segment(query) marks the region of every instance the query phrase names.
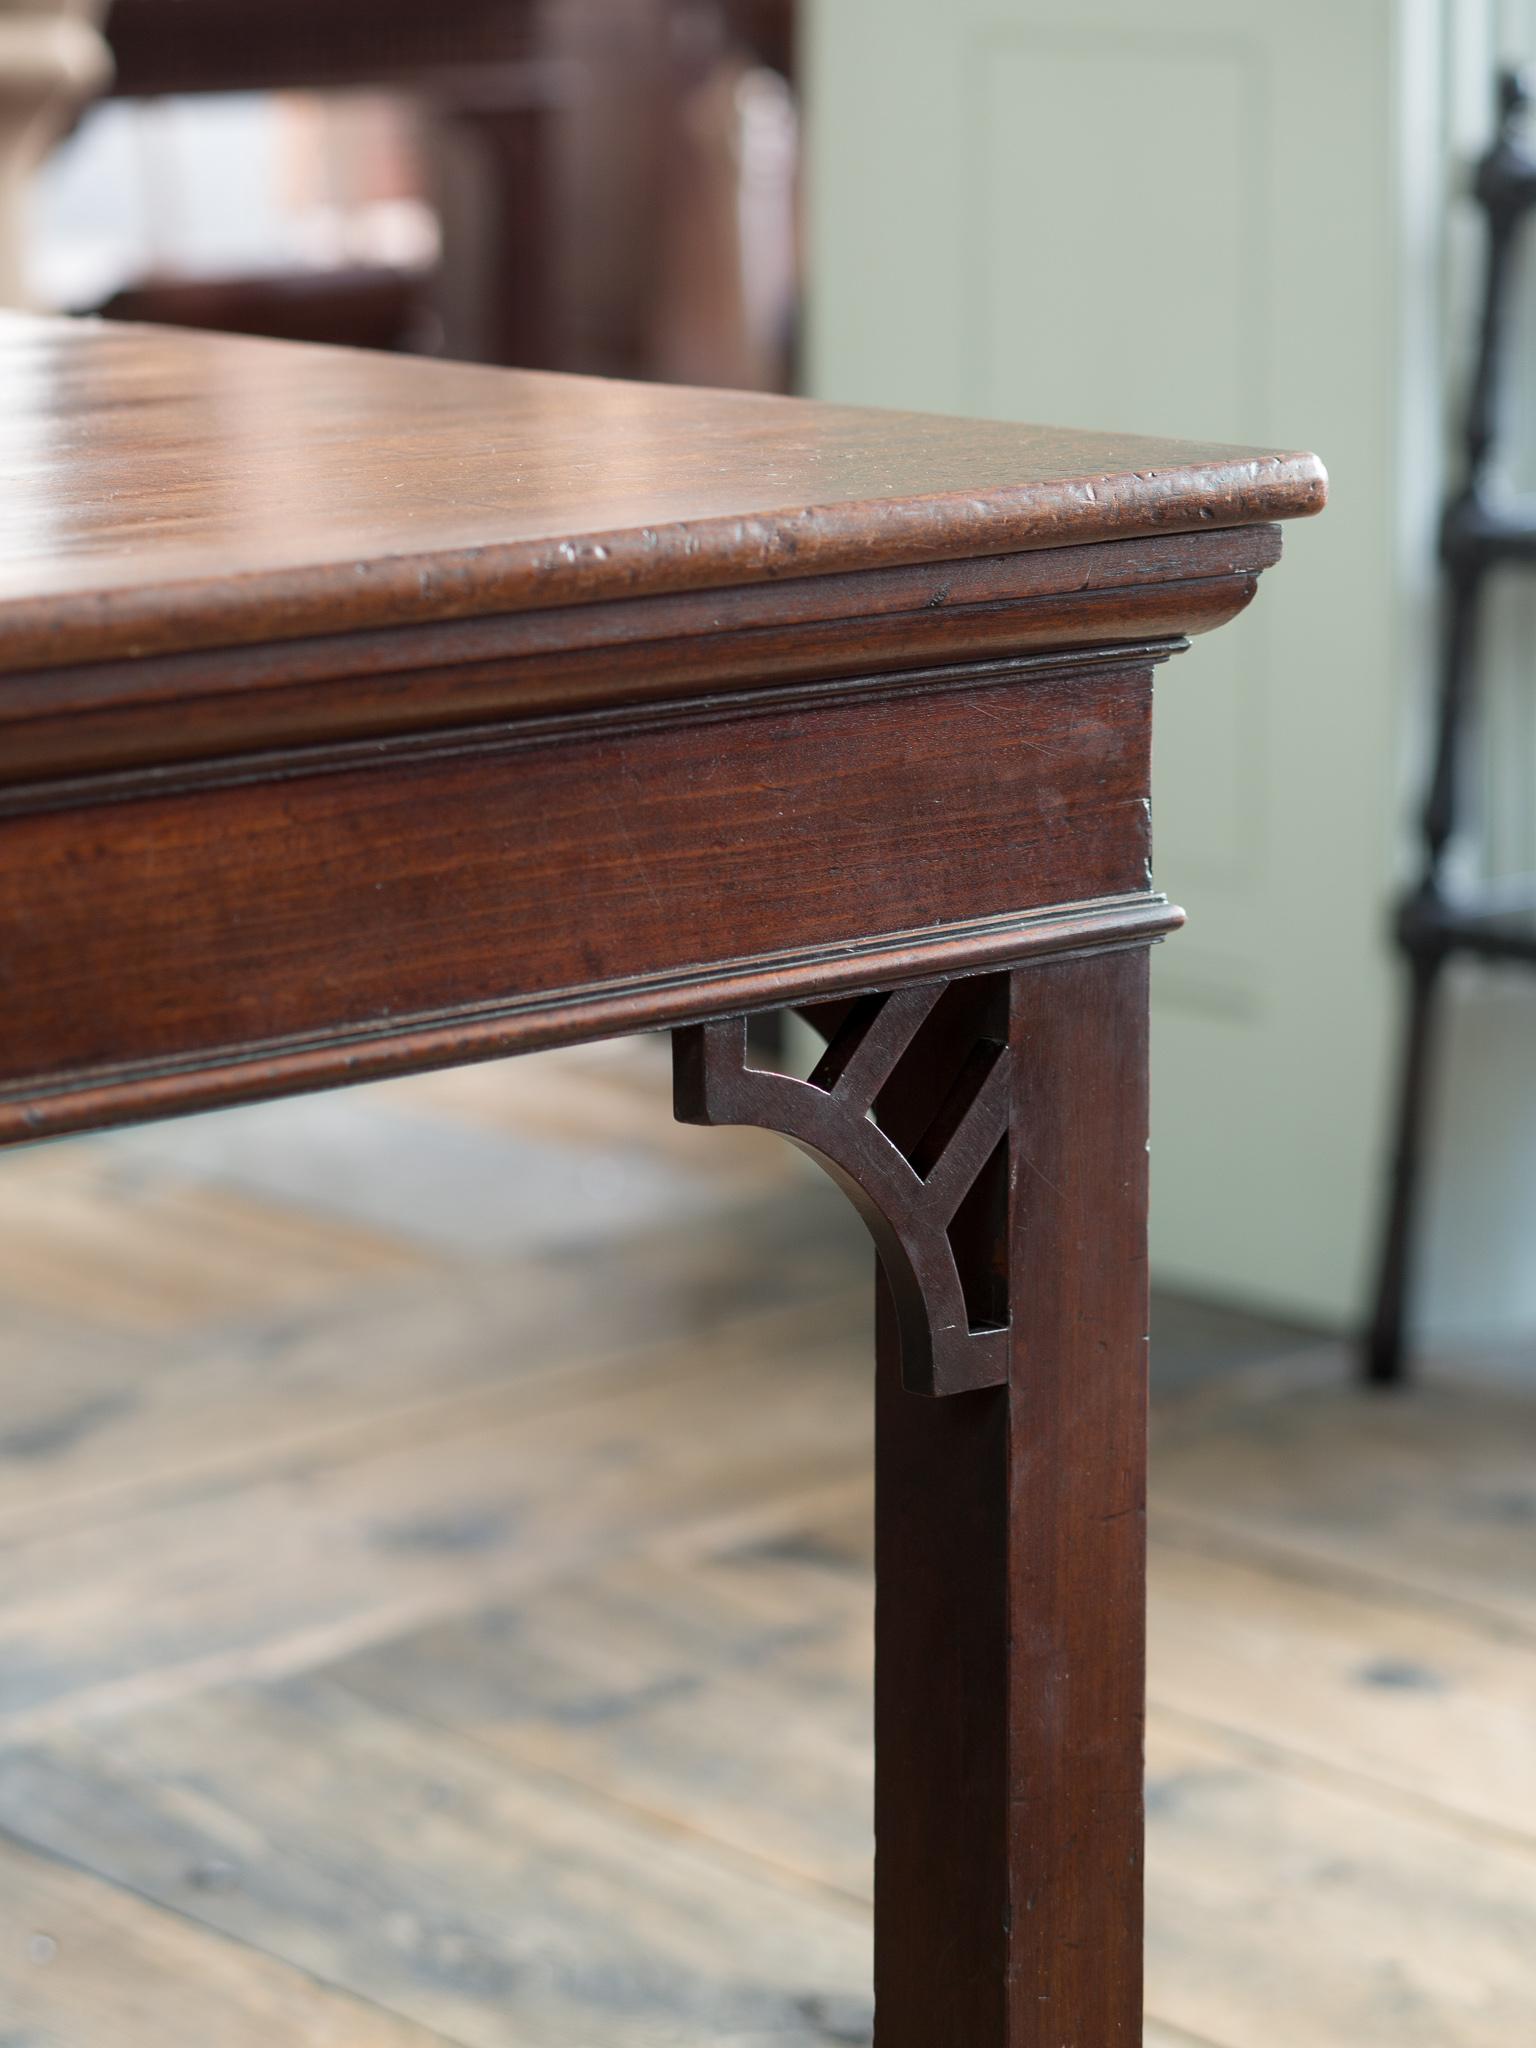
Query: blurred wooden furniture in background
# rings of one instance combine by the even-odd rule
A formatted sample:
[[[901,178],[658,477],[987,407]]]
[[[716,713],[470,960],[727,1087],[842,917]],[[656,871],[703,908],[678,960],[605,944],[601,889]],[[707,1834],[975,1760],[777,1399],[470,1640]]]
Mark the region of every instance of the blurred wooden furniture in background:
[[[1146,948],[1180,919],[1148,879],[1152,672],[1193,633],[1234,617],[1280,550],[1274,519],[1318,510],[1325,485],[1315,458],[1011,426],[16,318],[0,325],[7,383],[29,400],[0,422],[16,488],[0,554],[0,899],[11,1023],[0,1068],[0,1138],[28,1138],[665,1025],[675,1026],[677,1111],[686,1121],[764,1124],[819,1154],[868,1222],[881,1252],[877,1348],[876,1991],[881,2048],[1039,2048],[1140,2038],[1146,1340]],[[747,1065],[745,1012],[808,1005],[831,1039],[808,1083]]]
[[[762,259],[743,248],[742,191],[750,191],[751,167],[734,162],[735,111],[725,103],[741,68],[770,63],[787,76],[792,63],[793,0],[446,0],[428,7],[408,0],[116,0],[109,22],[119,96],[379,88],[407,96],[420,121],[432,201],[443,223],[443,261],[438,275],[336,276],[328,284],[276,278],[265,302],[257,279],[205,282],[192,308],[196,321],[310,339],[375,340],[391,283],[399,311],[383,328],[408,346],[432,318],[441,351],[462,359],[628,375],[686,375],[721,384],[781,387],[787,378],[788,314],[755,309],[765,289],[791,303],[792,224],[770,221]],[[149,280],[121,312],[178,321],[189,308],[186,285]],[[338,332],[355,292],[357,334]],[[767,285],[746,275],[754,261]]]
[[[20,305],[26,302],[22,239],[22,204],[26,185],[45,151],[78,108],[102,91],[111,73],[111,58],[96,25],[107,0],[0,0],[0,305]]]
[[[474,152],[477,203],[449,220],[449,263],[484,283],[476,323],[448,335],[451,352],[536,368],[554,362],[549,121],[559,98],[559,77],[541,61],[537,0],[447,0],[425,7],[408,0],[116,0],[107,26],[116,63],[114,93],[148,99],[171,94],[394,87],[420,102],[433,122],[462,127],[461,145]],[[304,279],[228,280],[202,286],[192,325],[224,325],[307,339],[374,340],[390,279],[367,273],[313,284]],[[187,285],[148,281],[120,311],[127,317],[177,319],[186,305]],[[398,305],[385,330],[404,340],[431,301],[429,279],[395,278]]]

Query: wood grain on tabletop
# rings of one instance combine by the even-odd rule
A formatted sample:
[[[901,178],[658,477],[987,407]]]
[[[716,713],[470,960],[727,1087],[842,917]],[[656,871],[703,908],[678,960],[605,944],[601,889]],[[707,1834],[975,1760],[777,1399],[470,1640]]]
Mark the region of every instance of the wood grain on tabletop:
[[[0,452],[8,482],[0,529],[0,663],[82,661],[153,646],[208,645],[758,581],[1272,520],[1318,509],[1326,485],[1314,456],[831,406],[770,396],[639,385],[8,314],[0,322]]]

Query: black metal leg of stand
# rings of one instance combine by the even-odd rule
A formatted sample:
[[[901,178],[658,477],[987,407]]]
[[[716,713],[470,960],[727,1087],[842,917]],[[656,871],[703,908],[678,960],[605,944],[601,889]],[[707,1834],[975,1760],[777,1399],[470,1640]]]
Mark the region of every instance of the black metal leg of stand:
[[[1391,1161],[1373,1311],[1361,1352],[1361,1373],[1367,1384],[1382,1387],[1401,1385],[1406,1378],[1405,1327],[1428,1095],[1431,1083],[1435,1010],[1447,949],[1442,931],[1441,866],[1455,825],[1461,752],[1471,709],[1476,614],[1483,581],[1481,570],[1474,567],[1452,575],[1445,623],[1435,763],[1422,823],[1425,866],[1419,888],[1401,905],[1396,935],[1409,971],[1409,997],[1402,1050]]]
[[[1488,573],[1501,562],[1536,563],[1536,525],[1510,516],[1488,484],[1498,436],[1507,362],[1509,290],[1524,225],[1536,207],[1536,161],[1520,138],[1519,125],[1532,97],[1524,81],[1509,72],[1500,81],[1499,127],[1494,143],[1479,164],[1474,190],[1487,219],[1488,241],[1477,360],[1465,426],[1466,477],[1447,509],[1442,530],[1442,558],[1447,576],[1436,751],[1423,817],[1421,880],[1400,907],[1396,936],[1410,968],[1410,999],[1402,1057],[1394,1148],[1372,1319],[1362,1348],[1361,1369],[1367,1384],[1397,1386],[1406,1378],[1405,1323],[1437,1005],[1444,965],[1456,950],[1536,964],[1531,944],[1514,945],[1479,919],[1479,902],[1444,891],[1444,866],[1461,811],[1462,763],[1475,696],[1478,615]]]
[[[1395,1145],[1373,1314],[1362,1361],[1366,1383],[1383,1389],[1401,1385],[1406,1377],[1404,1358],[1404,1321],[1419,1194],[1430,1079],[1432,1044],[1444,955],[1438,952],[1412,958],[1410,998],[1400,1074]]]

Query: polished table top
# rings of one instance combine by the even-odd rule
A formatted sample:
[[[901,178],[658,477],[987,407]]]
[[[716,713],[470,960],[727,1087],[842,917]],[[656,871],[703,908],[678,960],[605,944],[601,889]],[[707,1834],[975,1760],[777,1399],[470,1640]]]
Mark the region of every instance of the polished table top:
[[[1324,487],[1315,457],[863,409],[761,395],[618,383],[188,333],[0,315],[0,669],[481,615],[1250,524],[1316,510]]]

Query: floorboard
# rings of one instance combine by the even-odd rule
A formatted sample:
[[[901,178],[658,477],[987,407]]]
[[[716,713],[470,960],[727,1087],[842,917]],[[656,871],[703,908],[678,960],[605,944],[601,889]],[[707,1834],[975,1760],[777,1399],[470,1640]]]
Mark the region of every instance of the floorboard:
[[[857,2048],[869,2038],[871,1498],[867,1246],[835,1193],[773,1140],[673,1126],[663,1045],[653,1040],[514,1062],[7,1156],[0,1168],[0,2048],[341,2048]],[[1457,1371],[1396,1402],[1354,1394],[1336,1352],[1304,1332],[1166,1302],[1155,1318],[1148,2048],[1508,2048],[1536,2037],[1536,1384]]]

